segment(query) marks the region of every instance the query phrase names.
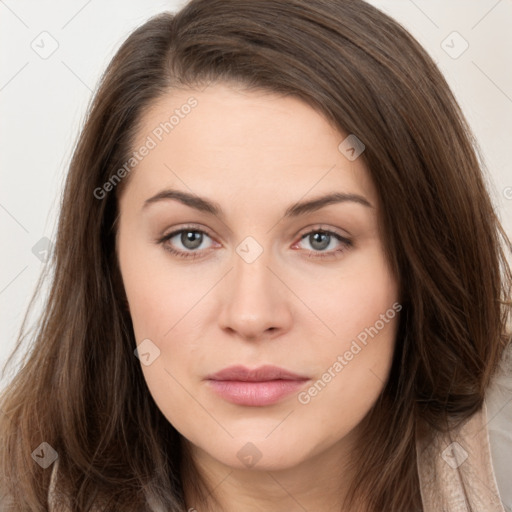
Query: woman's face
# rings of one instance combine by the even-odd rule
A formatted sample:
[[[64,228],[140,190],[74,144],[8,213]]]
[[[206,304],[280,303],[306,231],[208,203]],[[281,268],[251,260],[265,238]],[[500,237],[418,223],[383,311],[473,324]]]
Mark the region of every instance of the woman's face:
[[[233,89],[217,83],[202,91],[173,91],[145,114],[134,148],[137,161],[120,201],[120,220],[117,243],[119,263],[128,300],[140,361],[149,391],[167,420],[190,442],[196,456],[235,468],[288,469],[336,447],[342,450],[383,389],[390,368],[400,307],[397,283],[385,259],[382,236],[378,228],[379,206],[376,192],[356,146],[352,152],[353,139],[337,131],[317,112],[296,98]],[[274,372],[252,371],[268,365],[280,368]],[[241,369],[216,376],[219,371],[235,366]],[[325,202],[321,198],[334,194],[339,197]]]

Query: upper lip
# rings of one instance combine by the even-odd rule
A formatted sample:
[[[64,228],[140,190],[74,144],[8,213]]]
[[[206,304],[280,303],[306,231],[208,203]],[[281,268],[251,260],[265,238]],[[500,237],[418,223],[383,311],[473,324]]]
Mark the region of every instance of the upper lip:
[[[289,371],[282,368],[270,365],[265,365],[252,369],[239,365],[228,367],[218,372],[207,377],[208,380],[231,381],[262,382],[276,380],[308,380],[308,377],[303,376]]]

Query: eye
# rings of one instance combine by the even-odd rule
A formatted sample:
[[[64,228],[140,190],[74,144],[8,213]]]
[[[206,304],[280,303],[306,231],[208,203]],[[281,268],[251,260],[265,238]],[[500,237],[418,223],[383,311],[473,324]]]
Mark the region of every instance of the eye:
[[[335,257],[345,251],[353,245],[351,240],[333,231],[319,229],[315,229],[302,235],[300,241],[307,240],[313,249],[307,253],[307,257],[318,257],[322,258],[331,257]],[[327,251],[325,249],[332,246],[337,247]],[[292,248],[295,248],[301,242],[297,242]]]
[[[201,248],[206,237],[212,239],[205,231],[194,226],[187,226],[172,232],[157,240],[157,243],[162,244],[165,250],[178,257],[195,259],[201,256],[213,246]],[[345,251],[353,245],[351,240],[333,231],[318,228],[301,235],[300,241],[296,243],[291,247],[295,249],[302,240],[307,240],[313,249],[306,252],[307,257],[333,258]],[[339,246],[327,251],[324,249],[334,246]],[[180,243],[183,248],[179,248]]]
[[[188,226],[175,231],[162,237],[158,242],[162,244],[165,250],[169,251],[172,254],[182,258],[191,258],[193,259],[201,256],[208,248],[202,247],[205,237],[211,238],[205,231],[199,229],[194,226]],[[174,248],[180,244],[184,249]]]

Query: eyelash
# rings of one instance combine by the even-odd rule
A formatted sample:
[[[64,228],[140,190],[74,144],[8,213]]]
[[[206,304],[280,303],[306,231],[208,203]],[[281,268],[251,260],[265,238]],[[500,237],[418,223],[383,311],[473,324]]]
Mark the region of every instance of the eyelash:
[[[341,248],[329,251],[308,251],[306,256],[314,258],[334,258],[348,249],[353,246],[352,241],[344,237],[333,231],[317,228],[302,234],[299,241],[299,242],[310,235],[318,233],[331,236],[335,238],[342,243]],[[184,232],[191,232],[203,234],[211,238],[208,233],[192,225],[183,227],[164,236],[157,241],[158,244],[162,244],[165,250],[180,258],[187,259],[195,259],[201,256],[201,251],[180,251],[175,249],[165,242],[171,239],[175,236]]]

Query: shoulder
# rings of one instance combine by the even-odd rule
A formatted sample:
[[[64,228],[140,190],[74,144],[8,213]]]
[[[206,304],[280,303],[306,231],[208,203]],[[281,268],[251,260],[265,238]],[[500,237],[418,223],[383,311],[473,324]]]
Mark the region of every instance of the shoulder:
[[[67,512],[72,509],[64,508],[62,506],[57,504],[55,491],[58,463],[58,457],[53,464],[48,492],[48,512]],[[15,506],[15,502],[13,498],[10,494],[4,494],[4,489],[0,488],[0,511],[5,512],[12,510],[18,510]]]
[[[486,394],[485,402],[487,421],[486,425],[488,433],[492,463],[494,474],[502,501],[506,508],[512,509],[512,390],[512,343],[505,352],[498,370]]]
[[[61,505],[59,507],[57,503],[56,488],[57,477],[59,462],[59,458],[57,458],[52,466],[52,471],[51,476],[48,493],[48,508],[49,512],[65,512],[69,509]]]
[[[63,496],[62,492],[57,492],[57,484],[59,468],[59,458],[57,458],[52,467],[52,470],[47,499],[48,501],[48,512],[71,512],[73,509],[70,498],[69,496]],[[164,505],[157,503],[156,497],[148,496],[147,499],[147,504],[149,508],[143,510],[154,512],[165,512],[166,508]],[[99,512],[103,509],[94,504],[90,512]],[[9,509],[0,508],[0,512],[6,511]],[[2,501],[0,501],[0,505],[4,505]]]
[[[436,512],[442,510],[453,512],[467,512],[469,503],[471,510],[484,510],[488,512],[505,512],[505,506],[510,507],[512,503],[510,499],[510,479],[512,460],[512,346],[505,353],[500,367],[487,391],[483,407],[469,418],[458,428],[445,433],[435,432],[430,429],[418,433],[416,445],[417,451],[417,467],[423,504],[425,512]]]

